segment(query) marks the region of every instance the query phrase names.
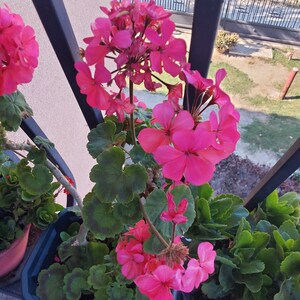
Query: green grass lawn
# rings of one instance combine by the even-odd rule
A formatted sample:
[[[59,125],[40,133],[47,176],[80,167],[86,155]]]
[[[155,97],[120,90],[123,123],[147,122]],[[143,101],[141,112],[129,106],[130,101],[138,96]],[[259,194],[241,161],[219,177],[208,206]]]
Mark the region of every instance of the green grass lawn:
[[[244,127],[244,130],[242,134],[242,139],[250,144],[253,148],[258,149],[270,150],[274,152],[280,156],[284,154],[289,147],[299,138],[300,128],[300,120],[296,118],[282,116],[275,114],[271,114],[266,121],[262,121],[258,119],[254,119],[252,123]]]
[[[248,77],[248,75],[234,67],[229,64],[225,63],[221,62],[223,63],[212,63],[209,70],[209,76],[210,78],[214,78],[215,74],[218,69],[223,68],[227,71],[227,75],[225,78],[222,83],[222,88],[227,92],[230,94],[240,95],[244,95],[248,93],[255,85],[253,81]]]

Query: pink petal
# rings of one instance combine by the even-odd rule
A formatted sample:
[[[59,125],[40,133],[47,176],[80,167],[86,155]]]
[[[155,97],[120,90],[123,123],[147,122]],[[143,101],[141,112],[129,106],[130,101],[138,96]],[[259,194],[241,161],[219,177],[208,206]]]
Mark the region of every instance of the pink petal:
[[[99,62],[103,64],[105,56],[109,53],[109,49],[105,46],[101,45],[93,46],[95,45],[90,45],[86,48],[85,53],[85,57],[88,64],[89,65],[94,65],[94,64]]]
[[[166,135],[164,131],[158,129],[152,128],[146,128],[142,130],[141,130],[138,136],[138,140],[141,146],[144,150],[145,152],[149,153],[153,153],[159,147],[163,145],[168,145],[169,143],[169,139]]]
[[[164,20],[161,26],[162,44],[165,45],[170,39],[175,29],[175,23],[169,19],[165,19],[167,20]]]
[[[127,30],[120,30],[115,33],[113,38],[112,41],[112,45],[114,45],[116,47],[125,49],[129,47],[130,47],[131,43],[132,43],[131,36],[130,32]]]
[[[181,67],[176,64],[172,59],[173,58],[168,57],[164,52],[161,56],[162,56],[162,58],[164,69],[165,71],[174,77],[178,75],[180,73],[181,69]]]
[[[160,46],[162,43],[161,39],[157,32],[153,29],[149,27],[147,27],[147,29],[145,31],[145,35],[148,40],[153,44]]]
[[[190,113],[188,111],[182,110],[184,111],[180,111],[176,117],[175,117],[173,122],[171,126],[171,130],[172,132],[180,130],[189,130],[193,129],[195,122],[194,124],[194,120]]]
[[[171,123],[174,117],[175,113],[173,108],[171,104],[167,102],[165,102],[155,106],[153,109],[153,115],[154,119],[153,123],[158,123],[165,129],[169,129],[171,125]]]
[[[151,65],[152,70],[157,72],[161,74],[162,72],[162,67],[161,56],[160,52],[156,51],[154,51],[150,53],[150,57]]]
[[[185,40],[181,39],[174,39],[169,43],[164,52],[165,54],[174,59],[178,61],[185,61],[186,49],[186,44]]]
[[[94,76],[97,83],[106,83],[110,81],[111,79],[111,75],[110,71],[109,71],[105,68],[103,64],[99,63],[97,63],[95,69],[95,76]]]
[[[195,185],[201,185],[210,181],[213,175],[215,168],[213,164],[205,159],[201,157],[194,155],[188,155],[186,159],[186,167],[184,173],[184,175],[187,181]]]

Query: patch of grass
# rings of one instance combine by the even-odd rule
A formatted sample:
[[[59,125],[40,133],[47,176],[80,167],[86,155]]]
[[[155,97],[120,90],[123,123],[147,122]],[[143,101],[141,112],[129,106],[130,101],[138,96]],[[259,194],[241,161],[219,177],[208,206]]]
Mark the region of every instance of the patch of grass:
[[[214,78],[215,74],[218,69],[223,68],[225,69],[227,73],[226,77],[222,83],[222,87],[223,87],[225,91],[231,94],[238,94],[243,95],[248,93],[255,85],[253,81],[251,80],[247,74],[230,65],[230,64],[225,63],[221,62],[223,63],[212,63],[209,70],[209,77]]]
[[[292,52],[291,50],[287,51],[281,50],[282,49],[273,48],[273,59],[266,59],[265,61],[269,63],[276,64],[280,64],[288,68],[288,69],[292,69],[294,67],[300,68],[300,60],[296,59],[290,60],[288,60],[288,56],[287,58],[286,53],[291,51]]]
[[[259,111],[266,114],[275,114],[279,116],[286,117],[292,117],[296,119],[300,120],[300,100],[270,100],[269,98],[261,96],[256,96],[254,97],[249,97],[242,100],[240,104],[241,104],[242,108],[248,109],[252,109],[256,111]]]
[[[300,130],[300,124],[299,119],[288,117],[283,117],[276,114],[272,114],[266,121],[262,121],[258,119],[254,119],[252,123],[244,127],[244,131],[242,133],[242,139],[251,145],[253,148],[258,149],[270,150],[280,155],[284,154],[291,145],[296,141],[299,136]]]

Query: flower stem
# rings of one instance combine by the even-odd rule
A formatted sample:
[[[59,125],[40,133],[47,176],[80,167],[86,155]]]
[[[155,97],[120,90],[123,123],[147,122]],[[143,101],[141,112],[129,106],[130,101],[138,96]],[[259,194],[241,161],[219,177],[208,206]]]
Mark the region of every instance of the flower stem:
[[[142,213],[146,221],[151,229],[158,239],[166,248],[170,246],[169,245],[157,230],[154,225],[151,221],[146,211],[145,212],[144,204],[142,199],[140,199],[140,205]]]
[[[171,241],[170,246],[174,243],[175,237],[175,235],[176,223],[172,223],[172,237]]]
[[[135,147],[136,144],[135,127],[134,120],[134,113],[133,111],[130,115],[130,126],[132,138],[132,142]],[[129,81],[129,90],[130,104],[134,105],[134,96],[133,87],[133,83],[130,79]]]

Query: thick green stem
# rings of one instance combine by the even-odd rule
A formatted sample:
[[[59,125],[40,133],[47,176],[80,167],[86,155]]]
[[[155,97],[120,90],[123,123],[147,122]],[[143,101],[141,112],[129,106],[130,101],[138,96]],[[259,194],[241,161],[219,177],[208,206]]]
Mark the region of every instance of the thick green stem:
[[[151,229],[158,239],[166,248],[170,246],[169,245],[157,230],[154,225],[151,221],[146,211],[145,212],[144,204],[142,199],[140,199],[140,205],[142,213],[146,221]]]
[[[134,113],[133,111],[130,115],[130,128],[132,137],[132,141],[134,146],[136,145],[135,126],[134,117]],[[129,90],[130,104],[134,105],[134,96],[133,87],[133,83],[130,79],[129,81]]]

